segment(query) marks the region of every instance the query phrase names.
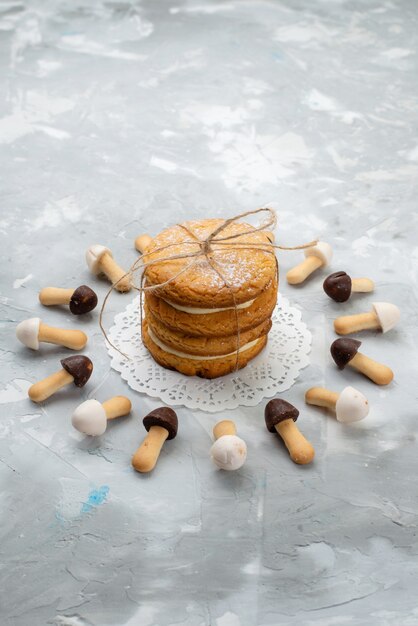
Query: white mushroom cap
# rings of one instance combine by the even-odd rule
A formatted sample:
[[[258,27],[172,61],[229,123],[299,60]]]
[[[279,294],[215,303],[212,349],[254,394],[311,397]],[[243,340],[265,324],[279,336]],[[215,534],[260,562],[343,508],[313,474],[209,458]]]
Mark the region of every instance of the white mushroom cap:
[[[100,265],[99,267],[100,258],[107,252],[111,256],[113,256],[109,248],[99,244],[94,244],[87,249],[86,254],[86,259],[88,267],[92,273],[96,275],[100,273]]]
[[[102,434],[105,432],[107,425],[107,417],[104,409],[101,403],[94,399],[89,399],[78,406],[72,415],[72,424],[76,430],[91,436],[97,436]]]
[[[225,470],[238,470],[245,462],[247,454],[247,448],[246,444],[242,439],[235,435],[223,435],[212,445],[210,452],[211,459],[218,468]]]
[[[16,329],[16,336],[18,340],[26,346],[34,350],[39,350],[39,342],[38,338],[41,319],[39,318],[30,318],[19,323]]]
[[[319,258],[323,262],[324,266],[328,265],[332,261],[333,252],[331,247],[328,243],[319,241],[318,240],[317,244],[308,248],[304,250],[305,257],[313,256]]]
[[[348,423],[362,420],[364,418],[369,414],[369,406],[367,398],[360,392],[351,386],[346,386],[339,395],[336,405],[336,414],[337,420],[344,423]]]
[[[371,304],[372,305],[377,316],[383,332],[384,333],[392,329],[398,322],[400,318],[400,312],[399,308],[395,305],[390,303],[380,302],[376,302]]]

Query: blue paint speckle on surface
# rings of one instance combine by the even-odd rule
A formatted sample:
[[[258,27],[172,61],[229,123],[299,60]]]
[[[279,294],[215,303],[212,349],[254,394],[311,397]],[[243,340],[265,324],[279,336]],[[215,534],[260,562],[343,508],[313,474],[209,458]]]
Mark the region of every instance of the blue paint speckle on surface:
[[[96,489],[92,489],[89,494],[86,502],[84,502],[81,508],[81,513],[85,513],[90,512],[93,508],[98,506],[102,504],[106,499],[109,492],[109,488],[106,484]]]

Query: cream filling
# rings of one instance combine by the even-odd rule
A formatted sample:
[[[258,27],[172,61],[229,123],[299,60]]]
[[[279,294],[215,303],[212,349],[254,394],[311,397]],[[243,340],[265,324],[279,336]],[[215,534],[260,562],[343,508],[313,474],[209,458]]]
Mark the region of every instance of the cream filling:
[[[188,359],[193,360],[214,360],[236,355],[236,351],[224,355],[210,356],[193,355],[175,350],[167,346],[162,342],[158,338],[148,326],[148,334],[154,343],[164,351],[179,357]],[[261,338],[256,339],[243,345],[239,350],[240,353],[245,351],[251,348],[256,345]]]
[[[185,312],[189,314],[196,314],[201,315],[205,314],[216,313],[228,310],[234,310],[235,308],[234,306],[230,307],[220,308],[201,308],[184,306],[173,303],[169,301],[166,301],[170,306],[180,311]],[[238,309],[244,309],[250,307],[253,303],[255,299],[239,304],[235,307]]]

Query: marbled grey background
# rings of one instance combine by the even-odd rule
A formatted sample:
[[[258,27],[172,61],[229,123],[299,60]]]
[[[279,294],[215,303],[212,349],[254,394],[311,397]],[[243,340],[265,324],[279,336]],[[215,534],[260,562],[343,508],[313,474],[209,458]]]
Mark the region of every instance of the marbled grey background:
[[[272,626],[418,625],[417,456],[417,280],[418,276],[417,209],[418,142],[417,95],[418,6],[415,0],[148,1],[47,1],[3,0],[0,5],[1,270],[1,471],[0,610],[2,626],[169,626]],[[301,427],[317,448],[317,457],[312,467],[295,467],[278,442],[263,427],[263,406],[217,416],[179,409],[180,436],[166,445],[152,476],[139,476],[130,468],[130,457],[143,436],[141,417],[159,402],[132,393],[111,368],[95,313],[78,320],[65,310],[40,308],[36,293],[44,285],[74,286],[87,281],[104,297],[108,285],[88,277],[83,252],[90,243],[108,244],[126,267],[134,260],[133,237],[183,219],[233,214],[263,205],[275,206],[279,216],[278,241],[290,246],[318,235],[336,248],[333,268],[376,279],[376,296],[357,297],[342,308],[324,297],[319,275],[297,290],[282,282],[281,289],[301,309],[314,337],[311,363],[286,397],[301,409]],[[38,407],[25,397],[29,384],[55,370],[65,351],[49,346],[34,354],[16,343],[13,329],[21,319],[40,315],[48,323],[85,329],[90,337],[87,352],[95,362],[94,376],[84,390],[67,389]],[[333,318],[340,312],[367,310],[373,298],[400,304],[403,323],[388,335],[364,334],[364,352],[393,366],[397,378],[389,388],[380,389],[354,373],[338,373],[328,355]],[[317,383],[338,390],[350,382],[367,394],[373,410],[365,422],[349,428],[302,402],[305,388]],[[125,393],[133,400],[134,415],[111,425],[105,435],[94,441],[77,436],[68,420],[73,408],[82,399]],[[216,472],[208,458],[213,422],[231,416],[249,447],[248,463],[234,474]],[[131,296],[114,296],[106,320],[108,324]],[[279,254],[283,273],[302,256],[296,252]]]

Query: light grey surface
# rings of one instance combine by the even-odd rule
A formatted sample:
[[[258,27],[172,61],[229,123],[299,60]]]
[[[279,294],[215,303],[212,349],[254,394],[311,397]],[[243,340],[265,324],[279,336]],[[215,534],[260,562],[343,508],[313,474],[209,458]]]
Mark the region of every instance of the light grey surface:
[[[131,626],[261,626],[418,625],[417,578],[417,318],[418,245],[417,240],[417,3],[411,1],[181,2],[23,2],[10,0],[0,4],[0,67],[3,86],[0,98],[2,282],[1,319],[1,517],[0,620],[2,625]],[[267,204],[279,210],[278,241],[291,246],[318,235],[335,246],[333,268],[376,279],[376,295],[353,298],[345,307],[330,302],[321,291],[322,274],[300,288],[280,287],[292,302],[300,306],[314,337],[312,363],[286,397],[301,409],[301,426],[318,453],[312,467],[296,467],[263,425],[263,406],[216,417],[232,417],[248,446],[248,463],[233,475],[216,471],[208,459],[214,417],[179,409],[179,437],[166,445],[152,477],[133,473],[129,461],[144,432],[139,418],[159,402],[132,393],[110,367],[95,313],[77,320],[65,310],[41,308],[36,293],[44,285],[71,286],[89,282],[103,298],[108,286],[88,276],[83,253],[89,243],[107,243],[125,266],[134,261],[133,238],[142,231],[153,233],[180,219],[226,215]],[[87,353],[94,359],[95,373],[84,390],[68,389],[37,407],[26,398],[28,384],[55,370],[65,351],[53,347],[34,353],[16,344],[14,329],[19,320],[36,315],[53,324],[84,329],[90,336]],[[333,316],[368,309],[373,299],[396,302],[402,307],[402,324],[388,335],[364,334],[364,352],[394,367],[396,379],[382,390],[354,373],[338,373],[328,356]],[[103,398],[124,392],[133,400],[134,415],[114,424],[96,441],[76,437],[68,419],[75,404],[89,397]],[[351,382],[369,397],[372,415],[358,426],[344,426],[315,408],[304,408],[303,391],[315,383],[337,390]],[[106,318],[108,324],[131,296],[113,296]],[[280,253],[282,274],[301,257],[301,253]]]

